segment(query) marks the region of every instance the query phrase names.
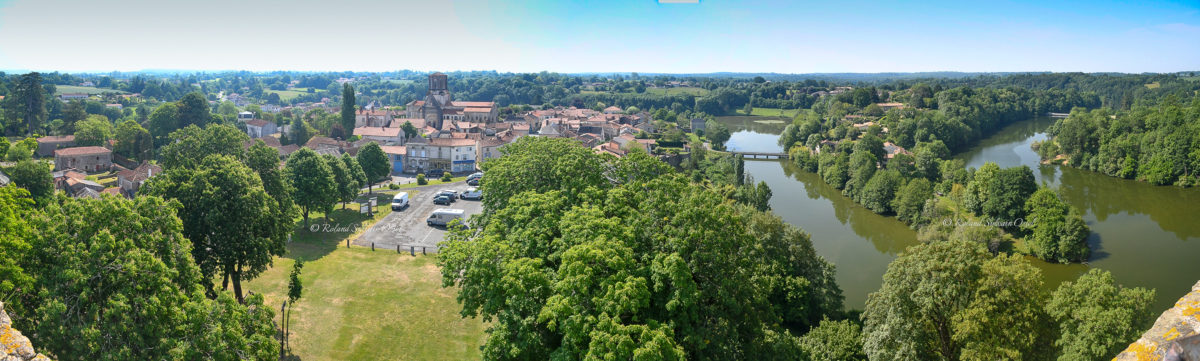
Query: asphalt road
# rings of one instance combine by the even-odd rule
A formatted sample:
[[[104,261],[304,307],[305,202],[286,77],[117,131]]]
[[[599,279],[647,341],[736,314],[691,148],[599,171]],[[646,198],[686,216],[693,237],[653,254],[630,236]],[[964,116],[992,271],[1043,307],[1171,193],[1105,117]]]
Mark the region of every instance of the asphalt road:
[[[458,199],[449,206],[432,204],[432,199],[439,190],[452,189],[461,192],[469,188],[464,181],[455,183],[434,185],[410,188],[410,204],[408,208],[390,213],[352,242],[356,245],[367,247],[373,244],[378,249],[393,250],[400,245],[402,252],[409,252],[409,246],[415,247],[415,252],[421,252],[423,246],[428,253],[436,252],[438,243],[442,241],[446,228],[428,226],[425,221],[434,210],[440,208],[463,209],[467,217],[481,212],[483,206],[479,201]],[[390,199],[381,199],[380,202],[390,203]]]

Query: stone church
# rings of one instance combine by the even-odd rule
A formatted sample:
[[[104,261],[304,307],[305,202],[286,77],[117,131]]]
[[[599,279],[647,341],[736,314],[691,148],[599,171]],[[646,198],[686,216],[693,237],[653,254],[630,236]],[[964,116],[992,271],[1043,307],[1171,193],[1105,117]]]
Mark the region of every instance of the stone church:
[[[452,130],[458,128],[458,122],[483,123],[492,123],[498,121],[498,110],[494,102],[454,101],[448,87],[448,75],[441,73],[429,74],[427,93],[423,100],[413,101],[407,104],[405,117],[424,119],[426,125],[438,130]]]

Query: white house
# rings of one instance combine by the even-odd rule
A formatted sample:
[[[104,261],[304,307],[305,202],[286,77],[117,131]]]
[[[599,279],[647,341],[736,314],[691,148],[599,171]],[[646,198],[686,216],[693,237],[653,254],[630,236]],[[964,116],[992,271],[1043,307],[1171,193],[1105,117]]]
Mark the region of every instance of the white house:
[[[278,129],[275,123],[260,119],[253,119],[246,122],[246,134],[252,138],[259,138],[273,134],[278,133]]]

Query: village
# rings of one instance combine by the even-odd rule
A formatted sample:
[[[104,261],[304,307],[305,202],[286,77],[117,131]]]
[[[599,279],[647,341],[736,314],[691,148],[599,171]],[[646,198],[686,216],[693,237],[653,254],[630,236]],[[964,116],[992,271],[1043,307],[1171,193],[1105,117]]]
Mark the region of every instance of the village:
[[[571,106],[554,106],[501,116],[496,102],[455,100],[448,87],[448,75],[440,73],[428,74],[428,91],[423,99],[411,101],[402,106],[389,106],[373,101],[356,109],[353,136],[347,140],[318,135],[310,138],[303,144],[283,144],[282,140],[291,135],[291,125],[264,120],[258,112],[242,111],[237,114],[237,125],[252,139],[243,145],[247,148],[257,141],[277,150],[283,162],[291,154],[302,148],[310,149],[319,154],[355,156],[360,148],[371,142],[378,143],[388,157],[394,182],[412,181],[415,174],[439,176],[443,172],[460,175],[476,172],[482,162],[502,156],[499,148],[526,136],[572,139],[595,152],[620,157],[637,148],[678,167],[694,145],[686,141],[660,150],[658,138],[666,126],[696,135],[704,134],[706,120],[698,117],[677,123],[655,122],[650,112],[632,107],[628,111],[615,105],[594,109]],[[163,170],[152,161],[135,162],[113,152],[113,139],[105,146],[76,146],[74,134],[38,137],[36,156],[54,159],[53,179],[56,188],[75,197],[99,198],[102,193],[133,198],[143,183]],[[842,121],[861,136],[870,132],[885,134],[889,129],[877,125],[878,115],[847,114]],[[302,111],[320,108],[333,113],[337,110],[324,102],[291,105],[286,107],[267,105],[258,108],[261,112]],[[887,161],[899,154],[912,155],[909,150],[887,141],[884,146]],[[828,91],[816,91],[814,96],[834,96],[851,91],[854,87],[840,86]],[[818,155],[822,148],[836,150],[839,141],[823,140],[809,151]],[[59,96],[64,101],[88,99],[87,93],[64,93]],[[875,103],[883,111],[905,108],[901,102]],[[245,106],[245,98],[231,94],[222,98]],[[663,86],[678,87],[688,85],[674,80]],[[115,103],[105,107],[121,110],[123,104]],[[136,100],[138,96],[126,94],[121,99]],[[342,85],[354,79],[337,79]],[[416,130],[408,135],[405,129]],[[214,107],[218,101],[209,101]]]

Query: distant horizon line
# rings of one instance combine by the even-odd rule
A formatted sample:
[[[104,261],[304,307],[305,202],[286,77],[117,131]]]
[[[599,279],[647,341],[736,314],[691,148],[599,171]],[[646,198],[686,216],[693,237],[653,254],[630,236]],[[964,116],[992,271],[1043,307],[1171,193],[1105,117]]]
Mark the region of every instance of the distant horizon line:
[[[380,73],[410,72],[419,73],[462,73],[485,72],[501,74],[527,74],[548,73],[570,75],[630,75],[635,73],[641,75],[749,75],[801,76],[806,75],[875,75],[950,74],[986,75],[1033,74],[1078,73],[1085,74],[1122,74],[1129,75],[1152,74],[1174,74],[1194,72],[1200,72],[1200,69],[1165,72],[1146,71],[1142,72],[1107,71],[1050,71],[1046,70],[1032,71],[894,71],[864,72],[849,71],[835,72],[808,72],[800,73],[736,71],[694,72],[677,72],[603,71],[566,72],[545,70],[537,71],[504,71],[492,69],[462,70],[426,70],[406,69],[384,70],[257,70],[235,69],[208,70],[202,69],[150,69],[135,70],[50,70],[28,69],[0,69],[0,72],[10,74],[36,72],[43,73],[56,73],[90,75],[103,75],[112,73],[133,74],[141,73],[174,74],[197,74],[239,72],[262,73]]]

